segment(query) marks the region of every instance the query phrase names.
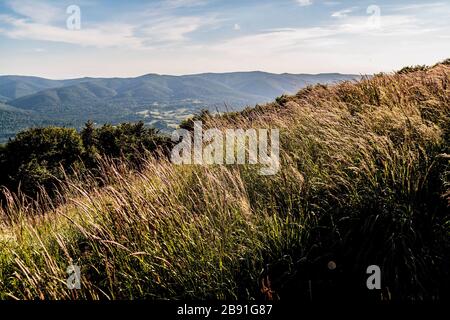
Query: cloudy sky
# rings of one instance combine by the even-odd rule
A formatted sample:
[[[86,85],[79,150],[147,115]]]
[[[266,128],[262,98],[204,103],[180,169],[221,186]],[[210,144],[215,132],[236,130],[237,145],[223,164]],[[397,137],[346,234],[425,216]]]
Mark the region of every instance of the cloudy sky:
[[[418,64],[431,64],[450,57],[450,1],[418,0],[414,1],[274,0],[159,0],[152,1],[122,0],[57,0],[0,0],[0,74],[34,75],[51,78],[69,78],[85,76],[124,77],[150,73],[177,74],[258,70],[279,73],[307,73],[336,72],[364,74],[397,69],[405,65]],[[80,10],[80,29],[77,24],[77,6]]]

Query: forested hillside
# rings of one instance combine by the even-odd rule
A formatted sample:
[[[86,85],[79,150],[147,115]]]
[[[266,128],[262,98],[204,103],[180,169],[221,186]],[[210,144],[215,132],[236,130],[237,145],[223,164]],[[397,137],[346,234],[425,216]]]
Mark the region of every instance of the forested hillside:
[[[233,73],[174,76],[150,74],[134,78],[84,78],[65,80],[51,80],[33,77],[15,76],[0,76],[0,103],[8,104],[10,109],[21,112],[13,115],[0,109],[0,144],[24,128],[39,125],[58,124],[80,129],[89,119],[101,125],[105,123],[118,124],[124,122],[136,122],[142,120],[147,124],[162,130],[170,131],[183,119],[203,109],[214,111],[240,110],[249,105],[268,102],[280,95],[294,92],[310,84],[321,83],[330,83],[359,78],[359,76],[338,74],[320,74],[316,75],[300,74],[273,74],[261,72],[239,72]],[[13,122],[11,117],[15,117]]]

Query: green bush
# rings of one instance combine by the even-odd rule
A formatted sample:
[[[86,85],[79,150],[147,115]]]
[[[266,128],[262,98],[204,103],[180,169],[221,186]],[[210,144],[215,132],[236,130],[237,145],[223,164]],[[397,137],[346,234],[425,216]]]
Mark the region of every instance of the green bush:
[[[140,165],[146,152],[167,151],[171,143],[169,139],[161,134],[155,129],[145,127],[142,122],[134,124],[126,123],[116,126],[106,125],[96,128],[92,122],[88,122],[80,134],[74,129],[54,127],[38,128],[29,129],[20,133],[6,144],[0,147],[0,185],[8,188],[14,192],[18,190],[29,196],[34,196],[41,187],[51,194],[57,186],[59,181],[65,178],[66,173],[70,176],[75,167],[79,175],[81,169],[94,171],[99,167],[98,159],[107,158],[125,160],[131,165]]]
[[[14,190],[20,187],[21,191],[27,194],[35,194],[40,186],[50,189],[59,179],[63,179],[65,170],[69,171],[75,163],[79,162],[84,151],[82,141],[79,135],[75,129],[52,127],[45,128],[35,128],[24,131],[20,133],[12,140],[3,147],[1,153],[1,184]]]
[[[92,122],[88,122],[85,127],[81,132],[81,137],[87,151],[95,153],[103,157],[118,158],[122,158],[136,164],[142,157],[142,155],[145,151],[154,152],[161,148],[166,149],[170,144],[170,140],[166,137],[159,134],[158,130],[145,127],[143,122],[134,123],[124,123],[117,126],[113,126],[109,124],[104,125],[96,129]]]

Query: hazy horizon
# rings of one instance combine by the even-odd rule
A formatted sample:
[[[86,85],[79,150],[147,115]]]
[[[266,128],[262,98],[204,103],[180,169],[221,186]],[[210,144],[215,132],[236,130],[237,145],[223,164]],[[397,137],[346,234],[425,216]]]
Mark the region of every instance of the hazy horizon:
[[[54,78],[42,77],[38,75],[20,74],[1,74],[0,72],[0,77],[27,77],[40,78],[50,80],[73,80],[86,78],[101,79],[111,79],[115,78],[120,79],[128,79],[137,78],[150,75],[178,77],[191,76],[211,74],[227,74],[250,73],[264,73],[276,75],[310,75],[312,76],[332,74],[351,75],[359,76],[372,75],[370,74],[346,74],[335,72],[308,73],[292,73],[286,72],[280,73],[276,73],[259,70],[253,70],[245,71],[237,70],[239,71],[213,72],[204,72],[188,74],[166,74],[154,73],[150,72],[134,76],[114,76],[110,77],[94,76],[86,76],[71,78]]]
[[[326,73],[367,74],[397,70],[405,65],[432,64],[447,58],[450,51],[450,1],[440,1],[360,1],[282,0],[276,2],[265,0],[231,1],[209,0],[160,0],[143,3],[137,0],[123,1],[86,0],[55,1],[8,0],[0,2],[0,43],[2,47],[2,58],[0,62],[0,74],[36,76],[51,79],[67,79],[85,77],[134,77],[150,73],[169,75],[184,75],[204,73],[248,72],[258,70],[271,73],[312,74]]]

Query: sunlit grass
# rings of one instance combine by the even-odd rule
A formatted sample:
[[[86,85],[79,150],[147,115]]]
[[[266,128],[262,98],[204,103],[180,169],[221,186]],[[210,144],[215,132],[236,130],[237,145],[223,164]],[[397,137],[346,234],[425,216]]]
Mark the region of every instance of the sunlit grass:
[[[383,290],[375,299],[410,299],[439,298],[449,294],[450,220],[449,154],[450,102],[450,66],[439,65],[429,69],[420,69],[393,75],[378,75],[356,83],[348,82],[333,86],[317,86],[306,88],[294,96],[279,98],[275,104],[207,119],[207,125],[221,128],[278,127],[281,133],[282,163],[280,173],[265,178],[252,166],[176,166],[166,161],[149,159],[141,173],[128,171],[125,164],[116,164],[106,161],[103,167],[104,183],[85,176],[70,180],[58,199],[51,200],[44,196],[32,203],[18,196],[8,195],[0,231],[0,298],[35,299],[187,299],[271,299],[308,298],[311,294],[307,281],[311,280],[318,298],[332,286],[337,286],[343,296],[357,297],[366,293],[364,273],[367,266],[378,263],[383,271]],[[67,270],[69,264],[80,265],[82,272],[82,290],[67,290]],[[330,260],[336,261],[338,274],[325,284],[330,272],[326,267]]]

